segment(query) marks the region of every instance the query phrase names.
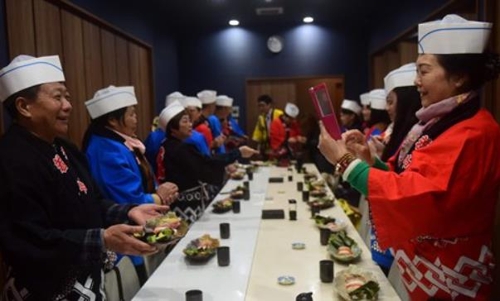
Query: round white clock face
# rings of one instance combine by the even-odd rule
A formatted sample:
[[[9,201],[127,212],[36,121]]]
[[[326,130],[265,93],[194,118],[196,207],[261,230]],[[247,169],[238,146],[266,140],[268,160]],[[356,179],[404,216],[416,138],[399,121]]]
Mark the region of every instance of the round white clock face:
[[[282,51],[284,45],[283,40],[283,38],[279,36],[272,36],[268,38],[267,42],[267,46],[270,51],[274,53],[278,53]]]

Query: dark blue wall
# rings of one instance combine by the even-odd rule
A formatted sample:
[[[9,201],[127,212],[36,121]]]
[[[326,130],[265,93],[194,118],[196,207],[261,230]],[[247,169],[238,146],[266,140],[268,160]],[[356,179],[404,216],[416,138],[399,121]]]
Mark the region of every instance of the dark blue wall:
[[[318,25],[303,25],[280,28],[248,28],[243,27],[231,28],[193,33],[192,31],[179,35],[179,71],[180,91],[187,94],[192,95],[203,89],[212,89],[217,90],[219,94],[227,94],[235,99],[235,105],[240,105],[240,110],[245,113],[245,80],[251,78],[276,77],[291,77],[325,75],[345,75],[346,97],[356,97],[368,87],[368,62],[366,49],[368,41],[366,35],[329,28]],[[267,38],[274,34],[282,35],[285,42],[284,50],[278,54],[274,54],[267,50],[266,45]],[[240,124],[245,125],[246,121],[243,112]]]

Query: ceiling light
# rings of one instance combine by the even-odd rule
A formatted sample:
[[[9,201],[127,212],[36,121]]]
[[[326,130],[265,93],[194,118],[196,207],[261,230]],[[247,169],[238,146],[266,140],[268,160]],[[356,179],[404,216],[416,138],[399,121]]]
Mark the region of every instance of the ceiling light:
[[[229,25],[233,26],[237,26],[239,25],[239,21],[235,19],[233,19],[229,21]]]
[[[274,0],[265,0],[266,3],[270,3]]]
[[[307,17],[304,17],[303,22],[306,23],[311,23],[315,20],[311,17],[309,16],[305,16]]]

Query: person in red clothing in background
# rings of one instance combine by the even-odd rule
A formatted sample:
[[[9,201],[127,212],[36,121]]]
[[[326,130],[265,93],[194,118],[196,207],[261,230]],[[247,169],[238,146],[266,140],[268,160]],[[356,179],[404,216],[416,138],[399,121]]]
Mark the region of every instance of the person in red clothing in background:
[[[488,300],[492,293],[495,262],[492,250],[495,212],[500,186],[500,126],[486,110],[481,108],[480,89],[484,83],[497,77],[500,70],[500,61],[498,55],[483,53],[492,27],[491,23],[468,21],[456,15],[448,15],[443,20],[419,24],[419,53],[415,83],[420,94],[422,107],[416,114],[419,122],[413,126],[396,153],[386,165],[377,159],[371,160],[362,133],[356,131],[345,133],[342,140],[336,141],[330,137],[322,125],[319,148],[329,161],[337,164],[337,169],[351,185],[367,196],[372,214],[373,227],[381,249],[392,247],[402,280],[412,300]],[[364,162],[355,158],[352,151],[369,162]]]
[[[288,161],[293,158],[301,154],[300,153],[303,145],[306,141],[306,137],[302,136],[299,124],[296,119],[300,111],[296,105],[292,103],[287,103],[285,107],[284,114],[275,118],[271,123],[270,130],[270,144],[272,153],[271,157],[279,160],[280,161]]]

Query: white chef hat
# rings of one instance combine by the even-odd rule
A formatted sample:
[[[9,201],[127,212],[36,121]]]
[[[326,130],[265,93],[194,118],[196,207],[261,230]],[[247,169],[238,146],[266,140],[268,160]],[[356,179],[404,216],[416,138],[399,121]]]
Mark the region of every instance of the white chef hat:
[[[88,111],[92,119],[102,116],[106,114],[125,107],[132,106],[137,104],[137,100],[135,94],[133,86],[128,86],[116,87],[112,85],[106,88],[96,91],[93,98],[85,102]]]
[[[217,106],[232,107],[233,99],[234,98],[231,98],[226,95],[218,95],[216,98],[216,104]]]
[[[0,102],[4,101],[10,96],[18,92],[31,87],[45,83],[60,82],[64,82],[65,78],[60,61],[59,56],[47,56],[38,58],[27,55],[19,55],[7,66],[0,70]]]
[[[370,106],[373,109],[382,110],[386,110],[386,94],[384,89],[374,89],[369,92]]]
[[[204,90],[197,93],[197,96],[203,104],[210,104],[215,102],[216,100],[216,98],[217,92],[213,90]]]
[[[202,104],[200,100],[198,98],[194,97],[185,97],[181,103],[186,108],[191,106],[194,107],[202,109]]]
[[[482,53],[486,46],[489,36],[491,32],[492,24],[485,22],[469,21],[457,15],[451,14],[446,16],[441,20],[419,24],[418,29],[418,53],[443,54],[476,53]]]
[[[285,107],[285,113],[289,116],[293,118],[295,118],[299,115],[300,111],[297,105],[288,102]]]
[[[172,103],[177,100],[178,101],[182,102],[182,101],[185,96],[181,93],[177,91],[176,91],[167,95],[165,99],[165,107],[166,107]]]
[[[395,88],[399,87],[414,86],[414,82],[416,75],[416,63],[410,63],[402,66],[390,72],[385,76],[384,81],[384,85],[386,94],[388,94]]]
[[[363,106],[369,106],[370,104],[369,92],[367,92],[360,95],[360,101]]]
[[[173,118],[181,112],[185,110],[184,106],[177,100],[175,101],[174,101],[162,110],[159,116],[159,127],[164,130],[166,130],[166,128],[171,119]]]
[[[341,108],[344,109],[351,111],[358,115],[360,115],[362,109],[360,105],[356,101],[352,100],[344,99],[341,105]]]

